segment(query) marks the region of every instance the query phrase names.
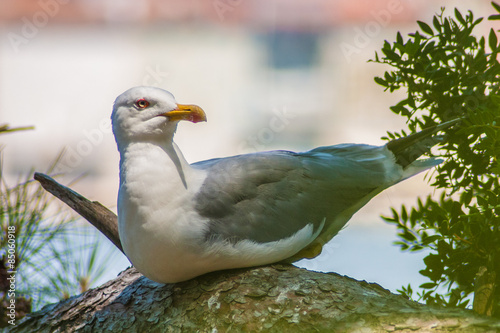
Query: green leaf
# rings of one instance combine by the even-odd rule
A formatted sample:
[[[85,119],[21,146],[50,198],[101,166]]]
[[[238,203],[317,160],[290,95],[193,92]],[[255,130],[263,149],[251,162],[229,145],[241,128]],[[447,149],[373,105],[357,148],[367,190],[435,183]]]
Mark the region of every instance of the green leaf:
[[[483,207],[486,208],[488,207],[488,202],[484,197],[480,196],[476,196],[477,201],[478,205]]]
[[[460,23],[465,26],[466,24],[466,22],[459,10],[456,7],[454,11],[455,12],[455,16]]]
[[[433,236],[429,236],[421,240],[423,245],[427,245],[436,242],[438,240],[442,239],[442,236],[440,235],[431,235]]]
[[[441,31],[441,25],[436,15],[435,17],[434,15],[433,20],[433,24],[436,30],[439,32]]]
[[[447,18],[445,18],[443,24],[445,35],[447,38],[452,39],[453,37],[452,31],[449,19]]]
[[[469,205],[472,199],[473,193],[472,191],[463,191],[460,197],[460,203],[461,203],[466,206]]]
[[[404,43],[401,33],[398,30],[396,38],[397,43],[401,44],[402,46]]]
[[[436,287],[437,285],[438,284],[434,283],[428,282],[430,283],[425,283],[420,285],[420,288],[425,289],[432,289]]]
[[[387,82],[383,79],[379,77],[375,77],[374,80],[376,83],[385,87],[389,86],[388,85]]]
[[[424,258],[424,263],[429,267],[427,268],[431,268],[434,266],[440,265],[441,263],[441,261],[440,256],[439,256],[435,254],[430,254]]]
[[[406,231],[405,232],[400,234],[400,238],[401,237],[405,240],[409,242],[414,242],[418,239],[410,232]]]
[[[400,105],[390,106],[391,111],[392,111],[397,114],[399,114],[405,116],[410,116],[411,114],[411,112],[409,111],[404,107]]]
[[[426,33],[432,36],[434,33],[431,27],[426,23],[422,21],[417,21],[418,24],[421,30]]]
[[[500,15],[496,14],[497,15],[492,15],[488,17],[488,20],[500,20]]]
[[[405,225],[408,221],[408,215],[406,207],[403,205],[401,208],[401,218],[405,223]]]
[[[496,11],[500,13],[500,5],[493,1],[492,0],[491,4],[494,8]]]
[[[490,29],[489,38],[489,46],[492,51],[496,50],[497,48],[497,44],[498,42],[497,37],[493,28]]]
[[[399,62],[397,61],[401,59],[400,58],[394,51],[389,48],[385,48],[381,51],[385,54],[386,58],[395,62]]]

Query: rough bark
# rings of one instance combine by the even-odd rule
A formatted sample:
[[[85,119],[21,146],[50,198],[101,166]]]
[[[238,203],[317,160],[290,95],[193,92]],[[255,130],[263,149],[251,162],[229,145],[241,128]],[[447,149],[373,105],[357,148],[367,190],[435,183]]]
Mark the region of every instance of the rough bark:
[[[500,330],[500,322],[479,316],[469,310],[431,308],[393,294],[377,285],[358,281],[332,273],[327,274],[309,271],[286,265],[271,266],[211,273],[183,283],[162,285],[145,278],[132,267],[108,283],[62,302],[44,307],[41,311],[32,314],[12,332],[184,332],[196,331],[203,332],[236,332],[240,331],[295,332],[450,332],[495,332]]]
[[[333,273],[320,273],[306,270],[287,265],[273,265],[261,267],[210,273],[182,283],[164,285],[156,283],[144,277],[133,268],[124,271],[115,279],[99,287],[59,303],[46,306],[42,310],[27,316],[12,332],[99,332],[103,331],[152,332],[222,332],[231,331],[304,332],[500,332],[500,321],[488,317],[480,316],[469,310],[445,308],[433,308],[409,300],[399,295],[392,294],[378,285],[356,280]],[[62,186],[51,180],[51,186]]]
[[[118,234],[118,225],[117,216],[111,211],[98,202],[89,200],[78,193],[65,186],[61,185],[52,178],[42,173],[34,173],[34,179],[40,182],[40,183],[44,189],[65,203],[92,224],[110,240],[119,250],[123,252],[120,240]]]

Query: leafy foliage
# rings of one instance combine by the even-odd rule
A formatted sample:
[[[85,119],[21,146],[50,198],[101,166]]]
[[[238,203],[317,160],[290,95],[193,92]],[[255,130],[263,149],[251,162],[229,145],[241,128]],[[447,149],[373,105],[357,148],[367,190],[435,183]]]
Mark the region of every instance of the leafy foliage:
[[[102,250],[101,242],[103,238],[96,229],[79,226],[71,216],[64,215],[54,206],[46,191],[31,179],[33,171],[19,179],[13,187],[8,184],[0,165],[0,313],[4,313],[0,320],[0,327],[9,326],[6,313],[7,307],[15,297],[15,317],[17,321],[32,310],[37,310],[48,303],[55,302],[86,290],[96,283],[105,271],[106,267],[103,263],[109,259],[113,252]],[[0,134],[32,128],[10,128],[6,125],[0,125]],[[47,172],[51,172],[61,158],[62,152]],[[14,277],[16,282],[11,284]]]
[[[400,248],[408,251],[431,250],[424,260],[426,268],[419,272],[430,281],[420,286],[419,298],[429,304],[466,307],[470,297],[475,291],[474,310],[490,315],[500,316],[500,193],[498,157],[500,153],[500,65],[497,59],[500,47],[495,31],[491,29],[487,38],[477,38],[471,33],[484,19],[476,19],[470,10],[465,16],[456,8],[453,17],[444,16],[444,8],[434,16],[431,24],[417,21],[419,29],[405,38],[398,32],[394,43],[385,42],[380,55],[376,53],[374,62],[390,65],[393,69],[384,73],[384,77],[376,77],[375,81],[391,92],[400,89],[406,89],[407,97],[390,108],[393,112],[407,118],[408,129],[411,133],[452,119],[463,119],[460,123],[447,131],[443,142],[435,154],[445,157],[446,161],[437,168],[437,175],[431,185],[443,192],[438,200],[428,197],[424,200],[420,199],[414,207],[402,206],[398,211],[393,208],[391,217],[384,217],[385,221],[397,225]],[[478,278],[479,272],[486,273],[493,285],[487,293],[478,298],[477,289],[483,287]],[[388,132],[384,140],[404,136],[406,132],[396,133]],[[401,292],[409,296],[414,292],[410,285],[402,288]],[[500,6],[493,2],[494,9],[500,13]],[[500,15],[494,15],[489,19],[500,19]]]

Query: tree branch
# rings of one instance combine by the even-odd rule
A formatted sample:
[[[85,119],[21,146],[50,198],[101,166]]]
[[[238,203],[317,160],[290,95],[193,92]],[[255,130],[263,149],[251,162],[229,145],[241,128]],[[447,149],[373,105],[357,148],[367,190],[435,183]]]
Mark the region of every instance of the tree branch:
[[[88,221],[107,237],[119,250],[123,252],[118,232],[118,227],[117,216],[111,211],[98,202],[94,201],[93,202],[67,187],[60,184],[52,178],[42,173],[36,173],[34,175],[34,179],[40,182],[41,186],[46,190],[65,203]]]
[[[210,273],[182,283],[164,285],[151,281],[132,268],[123,272],[115,279],[101,286],[56,304],[47,306],[38,312],[30,314],[10,332],[218,332],[408,332],[497,332],[500,328],[500,321],[475,314],[473,311],[456,308],[436,308],[423,305],[393,294],[376,284],[372,284],[331,273],[327,274],[309,271],[289,265],[273,265],[261,267],[233,270]]]

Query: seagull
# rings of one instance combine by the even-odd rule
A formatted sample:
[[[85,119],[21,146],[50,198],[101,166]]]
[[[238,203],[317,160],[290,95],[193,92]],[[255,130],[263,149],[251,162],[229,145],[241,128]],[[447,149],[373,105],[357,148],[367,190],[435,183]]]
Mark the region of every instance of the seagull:
[[[409,136],[393,140],[382,146],[359,144],[343,144],[320,147],[304,152],[294,152],[281,150],[254,153],[214,159],[189,164],[173,140],[179,121],[188,121],[194,123],[206,121],[206,114],[199,106],[178,104],[170,92],[154,87],[133,87],[116,98],[112,114],[112,127],[120,156],[120,180],[117,204],[118,208],[119,237],[125,253],[136,269],[149,279],[161,283],[173,283],[187,280],[212,271],[263,265],[278,262],[292,262],[305,258],[313,258],[320,254],[323,246],[342,229],[352,215],[376,195],[390,186],[439,164],[442,160],[435,158],[417,159],[437,142],[433,134],[451,124],[445,123]]]

